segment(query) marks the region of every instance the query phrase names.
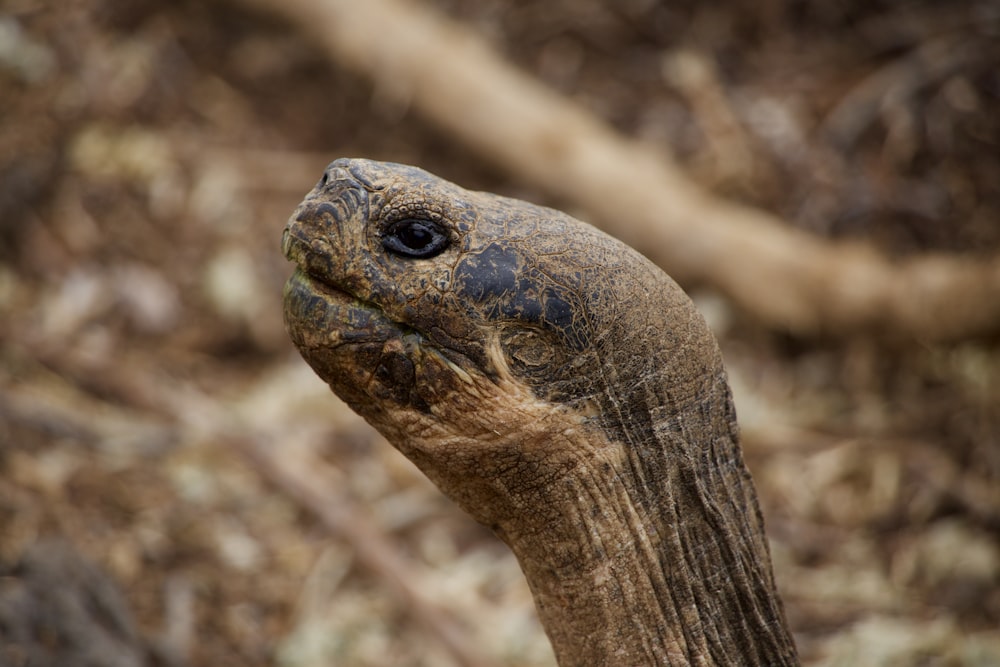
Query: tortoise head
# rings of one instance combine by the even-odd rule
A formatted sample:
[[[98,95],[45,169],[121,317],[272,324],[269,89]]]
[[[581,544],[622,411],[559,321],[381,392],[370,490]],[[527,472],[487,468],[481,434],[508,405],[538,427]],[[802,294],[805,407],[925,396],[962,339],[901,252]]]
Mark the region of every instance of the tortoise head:
[[[299,267],[285,287],[285,318],[288,331],[306,360],[339,396],[441,484],[431,468],[441,468],[441,442],[478,450],[485,446],[511,447],[523,455],[526,430],[551,433],[556,421],[597,429],[613,441],[626,442],[645,438],[671,420],[708,394],[728,394],[716,345],[701,316],[676,284],[641,255],[596,229],[561,212],[486,193],[468,191],[412,166],[342,158],[332,163],[289,220],[283,234],[283,251]]]

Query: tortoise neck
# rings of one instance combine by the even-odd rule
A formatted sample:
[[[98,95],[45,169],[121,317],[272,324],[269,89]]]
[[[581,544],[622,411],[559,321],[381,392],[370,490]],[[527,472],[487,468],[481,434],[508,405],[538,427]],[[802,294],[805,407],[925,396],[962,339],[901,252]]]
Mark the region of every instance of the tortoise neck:
[[[695,446],[674,435],[661,436],[655,448],[614,444],[600,456],[584,457],[559,477],[532,491],[531,506],[537,510],[516,513],[516,521],[500,523],[497,533],[512,547],[529,582],[543,624],[551,640],[560,665],[788,665],[798,663],[773,580],[770,558],[753,484],[744,465],[734,431]]]

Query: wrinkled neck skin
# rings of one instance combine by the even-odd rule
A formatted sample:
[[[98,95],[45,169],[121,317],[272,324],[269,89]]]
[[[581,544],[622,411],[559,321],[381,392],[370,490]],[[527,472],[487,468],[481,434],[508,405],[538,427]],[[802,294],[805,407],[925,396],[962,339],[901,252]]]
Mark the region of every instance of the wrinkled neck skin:
[[[678,407],[674,416],[660,415],[661,433],[649,430],[649,414],[626,414],[616,430],[535,398],[517,383],[483,381],[472,394],[478,400],[462,407],[463,394],[450,397],[458,412],[469,417],[455,430],[436,424],[415,428],[411,420],[402,433],[385,423],[399,420],[385,413],[367,416],[442,489],[479,521],[491,527],[514,551],[531,587],[541,619],[561,666],[628,665],[789,665],[798,663],[772,576],[769,552],[753,486],[740,454],[732,406],[724,376],[704,380],[716,386],[690,392],[695,403]],[[514,406],[502,414],[476,409],[485,394],[490,405]],[[497,422],[516,426],[498,434]],[[698,415],[717,415],[706,422],[696,421]],[[623,440],[606,435],[617,430]]]
[[[693,443],[670,437],[656,453],[643,446],[626,447],[614,471],[584,462],[556,495],[545,491],[537,506],[555,508],[563,518],[562,527],[582,527],[558,536],[536,532],[540,526],[518,526],[523,532],[509,540],[535,590],[540,613],[562,665],[773,665],[794,664],[794,647],[787,633],[771,572],[770,558],[752,485],[731,434],[720,434],[714,442]],[[702,481],[700,460],[714,460],[722,473],[718,484]]]

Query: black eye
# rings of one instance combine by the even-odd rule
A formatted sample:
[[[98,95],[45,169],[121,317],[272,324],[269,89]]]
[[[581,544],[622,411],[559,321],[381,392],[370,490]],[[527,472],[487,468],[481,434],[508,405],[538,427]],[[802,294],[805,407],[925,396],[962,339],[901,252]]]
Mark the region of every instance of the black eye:
[[[428,220],[404,219],[391,224],[383,236],[383,245],[387,250],[406,257],[421,258],[433,257],[443,251],[449,243],[449,239],[444,229],[437,223]]]

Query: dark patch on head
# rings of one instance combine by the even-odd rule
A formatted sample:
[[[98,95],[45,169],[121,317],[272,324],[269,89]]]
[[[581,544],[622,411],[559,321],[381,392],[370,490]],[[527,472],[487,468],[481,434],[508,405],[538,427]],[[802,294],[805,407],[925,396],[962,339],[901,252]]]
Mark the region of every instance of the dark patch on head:
[[[568,288],[554,284],[549,277],[532,267],[516,249],[494,241],[482,251],[466,257],[456,268],[454,274],[455,289],[461,298],[471,301],[484,318],[497,322],[510,321],[541,326],[557,334],[563,345],[575,351],[583,350],[590,342],[585,327],[586,319],[578,310],[579,305]]]
[[[499,243],[492,243],[480,252],[467,257],[457,266],[454,273],[456,290],[464,297],[480,302],[513,293],[517,284],[517,275],[522,260],[514,250]]]
[[[543,297],[544,305],[544,317],[545,321],[556,329],[568,331],[572,329],[575,319],[572,307],[569,303],[562,298],[559,293],[550,288],[545,290]]]
[[[542,305],[539,298],[537,280],[532,276],[520,276],[517,282],[517,287],[496,305],[494,317],[532,323],[540,323],[542,319]]]

